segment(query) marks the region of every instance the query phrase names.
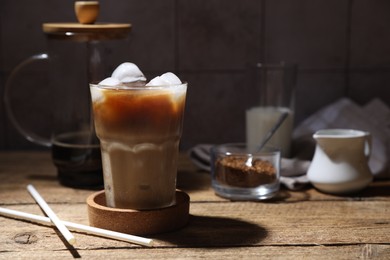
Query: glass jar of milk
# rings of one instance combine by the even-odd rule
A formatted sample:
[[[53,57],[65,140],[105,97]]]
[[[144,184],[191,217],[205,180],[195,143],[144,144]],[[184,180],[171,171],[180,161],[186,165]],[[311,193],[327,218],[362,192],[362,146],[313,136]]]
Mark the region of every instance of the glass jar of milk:
[[[277,64],[264,64],[260,63],[256,65],[255,74],[255,81],[258,98],[258,103],[251,107],[246,112],[246,141],[249,148],[255,150],[262,140],[278,121],[284,112],[289,114],[274,134],[267,144],[280,148],[283,157],[289,157],[291,148],[291,140],[294,118],[294,112],[295,90],[297,65],[282,62]]]

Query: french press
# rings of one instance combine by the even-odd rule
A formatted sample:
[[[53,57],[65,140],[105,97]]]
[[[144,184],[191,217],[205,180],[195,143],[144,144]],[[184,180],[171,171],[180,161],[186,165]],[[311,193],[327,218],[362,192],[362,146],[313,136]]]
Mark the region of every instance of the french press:
[[[80,19],[80,6],[76,7],[77,1],[75,5],[76,14],[80,23],[44,23],[42,29],[47,38],[48,52],[35,55],[24,61],[13,70],[6,84],[4,97],[5,105],[8,116],[15,127],[22,135],[30,141],[43,146],[51,147],[52,159],[57,169],[59,181],[62,185],[80,188],[97,188],[103,185],[102,167],[99,142],[95,135],[90,100],[89,83],[99,81],[105,77],[105,73],[118,63],[112,65],[108,60],[106,42],[121,41],[127,39],[131,28],[131,24],[103,23],[90,24],[95,19]],[[26,89],[19,83],[21,77],[29,77],[27,70],[33,68],[39,63],[46,63],[47,70],[44,77],[47,81],[28,83],[34,87]],[[42,101],[39,109],[31,108],[27,115],[19,116],[17,112],[22,103],[27,106],[30,100],[39,97]],[[87,16],[93,14],[99,6],[97,1],[89,2],[82,2],[88,4]],[[34,127],[27,126],[25,120],[36,121]],[[38,131],[44,124],[48,131]],[[20,92],[25,99],[20,101]]]

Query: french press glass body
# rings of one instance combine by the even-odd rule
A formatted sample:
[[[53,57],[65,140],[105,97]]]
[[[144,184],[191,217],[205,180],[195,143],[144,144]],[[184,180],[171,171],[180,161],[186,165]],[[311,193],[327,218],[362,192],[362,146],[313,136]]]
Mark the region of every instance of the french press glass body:
[[[51,147],[53,161],[57,168],[60,183],[67,186],[84,188],[101,187],[103,183],[102,168],[99,142],[95,135],[90,100],[89,83],[98,81],[104,78],[107,71],[117,64],[109,64],[105,56],[105,42],[115,40],[123,40],[127,38],[131,28],[131,24],[89,24],[67,23],[44,23],[43,31],[47,37],[48,52],[35,55],[27,59],[14,69],[7,82],[5,90],[5,104],[7,113],[11,121],[19,132],[29,140],[40,145]],[[25,70],[34,66],[38,62],[47,64],[47,84],[40,82],[34,82],[34,89],[23,89],[17,78],[26,77]],[[19,116],[17,111],[23,101],[25,105],[30,101],[24,101],[17,97],[19,93],[32,93],[22,95],[28,99],[40,98],[40,109],[31,108],[27,115]],[[42,128],[42,124],[46,126],[44,130],[40,132],[33,128]],[[35,123],[29,125],[25,123],[29,120]],[[34,117],[38,120],[34,122]]]

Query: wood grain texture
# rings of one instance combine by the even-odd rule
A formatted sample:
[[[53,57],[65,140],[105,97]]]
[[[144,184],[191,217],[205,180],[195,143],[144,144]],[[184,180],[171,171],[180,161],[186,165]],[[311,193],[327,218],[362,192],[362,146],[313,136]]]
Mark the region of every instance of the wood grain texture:
[[[387,259],[390,255],[390,181],[374,182],[369,188],[353,196],[338,196],[322,194],[310,187],[304,190],[293,192],[282,189],[278,197],[267,202],[232,202],[216,196],[210,187],[210,179],[208,173],[198,171],[183,154],[180,161],[178,180],[178,186],[190,195],[190,220],[187,226],[177,231],[150,236],[155,240],[155,248],[146,248],[128,243],[74,232],[78,244],[73,248],[60,238],[55,228],[0,216],[0,259],[21,258],[50,258],[57,259],[75,257],[95,258],[172,259],[215,258],[237,259],[238,254],[246,259],[273,258],[291,259],[304,258],[327,259],[331,258],[342,259],[370,258]],[[0,206],[40,215],[44,215],[26,190],[26,184],[32,183],[61,219],[88,225],[86,198],[95,191],[66,188],[57,183],[55,167],[51,164],[49,153],[39,152],[12,152],[0,154]]]

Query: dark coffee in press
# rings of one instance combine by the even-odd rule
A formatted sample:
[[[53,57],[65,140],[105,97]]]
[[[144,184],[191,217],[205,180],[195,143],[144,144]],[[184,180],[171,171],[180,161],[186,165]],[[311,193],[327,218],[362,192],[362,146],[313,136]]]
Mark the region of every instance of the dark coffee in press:
[[[90,132],[74,132],[72,133],[68,133],[57,135],[52,142],[52,158],[58,172],[58,178],[61,184],[70,187],[92,189],[101,189],[103,186],[103,177],[102,168],[100,147],[98,139],[94,136],[92,138]]]

